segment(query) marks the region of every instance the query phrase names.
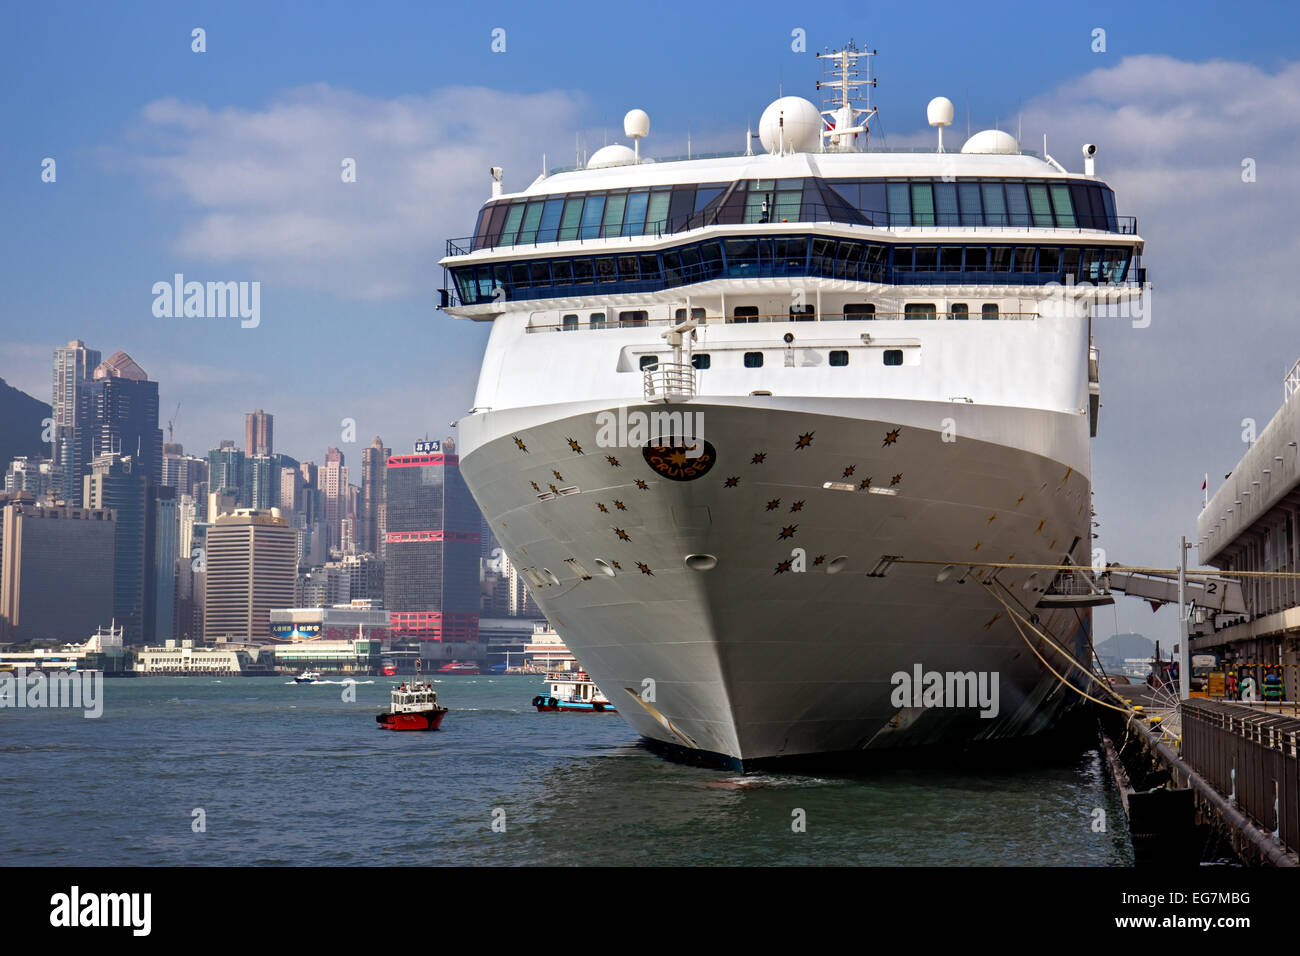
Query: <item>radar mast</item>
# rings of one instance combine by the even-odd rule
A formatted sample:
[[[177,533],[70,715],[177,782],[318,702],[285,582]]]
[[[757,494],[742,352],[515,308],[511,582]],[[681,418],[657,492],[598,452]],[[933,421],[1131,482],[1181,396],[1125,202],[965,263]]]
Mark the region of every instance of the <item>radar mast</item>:
[[[861,148],[865,150],[870,135],[869,122],[878,112],[870,103],[870,92],[876,85],[876,80],[870,76],[870,57],[876,55],[876,51],[858,50],[851,40],[842,50],[817,53],[816,57],[823,62],[823,78],[816,84],[821,96],[821,114],[828,118],[823,122],[822,137],[823,151],[844,152],[854,151],[858,145],[858,135],[861,134]],[[860,66],[860,59],[866,62]]]

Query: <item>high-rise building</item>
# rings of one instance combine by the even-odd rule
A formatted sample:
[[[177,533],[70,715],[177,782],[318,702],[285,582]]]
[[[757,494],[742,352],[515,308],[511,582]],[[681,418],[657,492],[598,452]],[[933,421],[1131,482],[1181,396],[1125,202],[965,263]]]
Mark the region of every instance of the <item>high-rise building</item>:
[[[178,502],[175,488],[150,486],[149,490],[146,562],[144,639],[146,643],[162,643],[175,637],[176,611],[176,566],[179,553],[179,523]]]
[[[274,454],[273,445],[273,415],[266,413],[260,408],[253,412],[245,415],[245,444],[244,453],[247,458],[258,456],[270,456]]]
[[[209,494],[231,495],[241,505],[246,505],[250,496],[251,482],[247,473],[245,454],[237,448],[232,440],[222,440],[218,448],[210,450],[208,454],[208,482]],[[215,516],[209,515],[209,521]]]
[[[81,459],[82,445],[77,432],[81,405],[80,393],[89,384],[94,369],[100,364],[102,357],[100,351],[87,348],[82,340],[72,340],[66,347],[54,349],[52,415],[54,422],[54,438],[53,457],[62,469],[67,483],[64,493],[70,503],[81,504],[82,478],[87,463]]]
[[[387,463],[387,506],[386,553],[384,573],[385,606],[390,612],[394,631],[408,638],[443,641],[476,641],[478,637],[479,591],[480,513],[459,471],[458,456],[440,451],[390,457]]]
[[[293,607],[297,574],[296,555],[296,532],[276,508],[269,512],[250,509],[241,509],[220,517],[207,529],[205,556],[204,640],[209,643],[221,640],[250,641],[270,638],[269,615],[271,609]]]
[[[26,492],[38,500],[50,498],[65,498],[66,492],[65,476],[61,465],[56,461],[40,457],[29,458],[24,455],[13,459],[10,463],[4,477],[4,491],[9,493]]]
[[[82,472],[75,480],[83,478],[92,460],[103,455],[114,454],[135,459],[135,472],[152,484],[162,484],[162,431],[159,425],[158,383],[148,379],[143,369],[124,352],[118,351],[95,367],[91,380],[79,393],[77,432],[81,447]]]
[[[146,560],[151,548],[147,547],[147,533],[152,522],[148,519],[148,483],[133,457],[105,453],[90,462],[91,472],[83,478],[83,506],[92,509],[112,509],[116,517],[114,572],[114,617],[123,630],[123,638],[126,643],[148,642],[145,632],[146,618]]]
[[[178,497],[187,495],[196,496],[196,489],[199,484],[207,480],[208,463],[206,459],[184,454],[181,444],[165,443],[162,462],[162,485],[176,489]]]
[[[115,556],[115,516],[112,510],[62,506],[43,506],[30,502],[11,502],[0,508],[0,629],[12,640],[35,640],[82,641],[101,626],[110,625],[114,614]]]
[[[384,446],[380,438],[376,437],[362,453],[361,478],[361,498],[358,516],[359,529],[357,550],[382,557],[385,526],[385,495],[387,464],[392,450]]]
[[[325,465],[319,469],[317,481],[322,495],[324,510],[324,520],[329,529],[330,538],[329,547],[340,548],[342,539],[342,521],[347,515],[349,477],[344,454],[337,448],[332,447],[327,450]]]

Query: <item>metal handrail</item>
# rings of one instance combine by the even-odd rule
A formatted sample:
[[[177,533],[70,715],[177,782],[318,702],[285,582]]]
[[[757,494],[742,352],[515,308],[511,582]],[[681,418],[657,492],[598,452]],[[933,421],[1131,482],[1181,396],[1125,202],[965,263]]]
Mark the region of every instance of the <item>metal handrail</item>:
[[[798,317],[787,314],[729,317],[714,315],[702,317],[696,320],[698,324],[748,324],[758,322],[846,321],[944,320],[949,321],[993,321],[977,313],[942,312],[918,314],[899,312],[878,312],[869,314],[847,313],[823,313],[819,316],[809,315]],[[639,320],[634,324],[624,324],[619,321],[564,323],[536,323],[526,326],[526,333],[579,331],[581,330],[658,327],[676,324],[680,319],[662,317]],[[1042,317],[1039,312],[999,312],[997,320],[1031,321]]]
[[[695,369],[692,365],[685,363],[662,362],[644,369],[643,380],[644,400],[648,402],[668,402],[675,399],[692,398],[696,395]]]

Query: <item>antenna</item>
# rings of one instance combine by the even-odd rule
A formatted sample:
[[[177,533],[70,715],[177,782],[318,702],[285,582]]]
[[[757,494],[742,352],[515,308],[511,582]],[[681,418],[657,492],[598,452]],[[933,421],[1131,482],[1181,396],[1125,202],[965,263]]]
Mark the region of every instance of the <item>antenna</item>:
[[[822,123],[821,138],[823,151],[850,152],[855,148],[858,135],[862,134],[864,148],[870,136],[869,122],[879,111],[870,105],[870,90],[875,88],[876,80],[870,76],[870,57],[875,56],[877,51],[858,50],[851,40],[847,45],[838,51],[817,53],[816,57],[823,62],[823,78],[817,82],[817,90],[822,92],[821,115],[830,118]],[[866,59],[866,65],[859,68],[858,61]]]

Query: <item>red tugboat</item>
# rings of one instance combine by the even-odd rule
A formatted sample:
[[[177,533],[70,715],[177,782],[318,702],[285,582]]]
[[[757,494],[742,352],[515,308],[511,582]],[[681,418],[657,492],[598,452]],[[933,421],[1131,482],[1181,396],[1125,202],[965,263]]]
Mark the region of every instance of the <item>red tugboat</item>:
[[[437,730],[448,709],[438,704],[436,692],[430,682],[422,680],[417,676],[413,682],[402,684],[391,692],[390,712],[376,715],[376,719],[381,728],[397,731],[428,731]]]

